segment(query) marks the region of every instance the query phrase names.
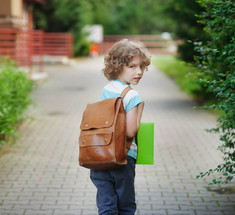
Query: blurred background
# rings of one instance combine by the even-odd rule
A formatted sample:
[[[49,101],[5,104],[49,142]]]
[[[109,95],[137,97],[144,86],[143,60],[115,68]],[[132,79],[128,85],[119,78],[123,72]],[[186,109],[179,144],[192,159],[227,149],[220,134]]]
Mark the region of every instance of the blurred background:
[[[155,41],[159,41],[168,39],[177,40],[184,40],[177,51],[183,59],[189,61],[193,60],[193,54],[194,54],[192,41],[197,40],[202,40],[206,37],[202,25],[198,23],[195,14],[200,14],[202,8],[197,2],[192,0],[188,1],[184,0],[177,1],[169,0],[148,0],[144,1],[138,0],[119,0],[115,1],[105,0],[65,0],[61,1],[57,0],[11,0],[7,1],[1,0],[0,19],[0,28],[34,30],[36,35],[37,30],[41,30],[45,33],[71,33],[73,38],[73,56],[88,56],[93,42],[101,43],[116,39],[114,38],[108,38],[107,35],[160,35],[164,34],[162,38],[155,39]],[[101,35],[98,40],[93,38],[89,38],[89,35],[95,27],[101,27],[99,31]],[[156,47],[164,49],[164,44],[156,44],[152,43],[149,47]],[[150,42],[151,39],[144,39]],[[175,50],[172,47],[172,52]],[[151,38],[154,41],[154,37]]]
[[[221,139],[224,143],[220,149],[224,152],[225,165],[216,170],[226,169],[229,175],[225,175],[229,181],[233,178],[230,174],[234,174],[234,163],[235,159],[234,144],[234,130],[235,122],[234,103],[235,99],[234,88],[235,38],[234,34],[235,24],[234,20],[235,6],[233,1],[205,0],[105,0],[0,0],[0,69],[1,111],[0,144],[11,142],[18,124],[22,121],[22,113],[31,102],[29,94],[33,89],[31,79],[37,79],[36,69],[41,74],[38,78],[45,77],[44,65],[51,62],[69,63],[71,59],[78,60],[82,57],[95,57],[105,54],[112,44],[125,37],[141,40],[153,54],[152,62],[159,69],[173,79],[186,92],[201,105],[218,116],[218,127],[213,131],[221,134]],[[28,74],[15,73],[19,68],[23,69]]]

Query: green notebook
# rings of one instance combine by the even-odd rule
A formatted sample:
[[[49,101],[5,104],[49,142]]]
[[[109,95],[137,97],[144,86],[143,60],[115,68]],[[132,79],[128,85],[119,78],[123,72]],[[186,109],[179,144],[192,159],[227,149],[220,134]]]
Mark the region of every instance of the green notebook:
[[[152,122],[143,122],[142,124],[141,122],[137,135],[138,153],[137,160],[137,164],[154,164],[154,123]]]

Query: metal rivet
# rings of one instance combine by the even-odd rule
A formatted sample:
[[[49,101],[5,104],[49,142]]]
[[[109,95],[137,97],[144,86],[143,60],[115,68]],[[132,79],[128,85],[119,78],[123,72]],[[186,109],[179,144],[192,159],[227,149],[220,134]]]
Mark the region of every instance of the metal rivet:
[[[85,127],[89,126],[87,125],[89,124],[85,124]]]
[[[108,121],[104,122],[107,124],[108,124]]]
[[[105,138],[105,142],[107,142],[107,138]]]
[[[81,141],[84,143],[82,144],[85,144],[85,140]]]

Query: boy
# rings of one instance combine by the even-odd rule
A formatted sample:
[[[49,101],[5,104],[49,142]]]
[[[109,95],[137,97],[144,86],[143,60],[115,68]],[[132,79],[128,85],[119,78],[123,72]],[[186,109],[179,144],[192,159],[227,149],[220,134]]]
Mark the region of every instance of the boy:
[[[136,210],[134,182],[135,172],[135,167],[137,155],[137,146],[133,140],[133,142],[127,156],[128,162],[126,166],[106,171],[97,171],[91,170],[90,177],[97,190],[97,195],[96,199],[99,213],[99,215],[133,215]],[[101,100],[120,96],[121,92],[128,86],[133,85],[137,85],[141,79],[145,70],[150,63],[150,56],[146,48],[142,43],[126,39],[123,39],[112,46],[104,60],[105,66],[103,73],[110,82],[104,87],[103,92],[101,96]],[[133,138],[136,134],[139,128],[141,118],[144,104],[136,91],[132,89],[126,95],[123,100],[123,102],[126,114],[126,130],[127,138]]]

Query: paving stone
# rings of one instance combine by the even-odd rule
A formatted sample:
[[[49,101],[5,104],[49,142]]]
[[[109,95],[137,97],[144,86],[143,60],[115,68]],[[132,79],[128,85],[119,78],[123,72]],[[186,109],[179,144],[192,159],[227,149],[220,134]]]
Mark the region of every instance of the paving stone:
[[[53,215],[54,214],[53,210],[43,210],[37,211],[29,209],[27,209],[24,213],[24,215],[34,215],[36,211],[36,214],[38,215]]]
[[[224,215],[225,213],[221,211],[210,211],[200,210],[196,210],[196,214],[199,215],[206,215],[204,214],[209,215]]]
[[[196,212],[194,211],[181,211],[171,210],[167,210],[167,214],[170,215],[196,215]]]
[[[155,214],[160,215],[167,215],[167,211],[165,210],[158,210],[154,212],[155,211],[149,210],[137,210],[137,215],[157,215]]]
[[[2,209],[4,210],[1,209],[1,215],[23,215],[25,211],[24,209],[18,209],[6,210]]]

